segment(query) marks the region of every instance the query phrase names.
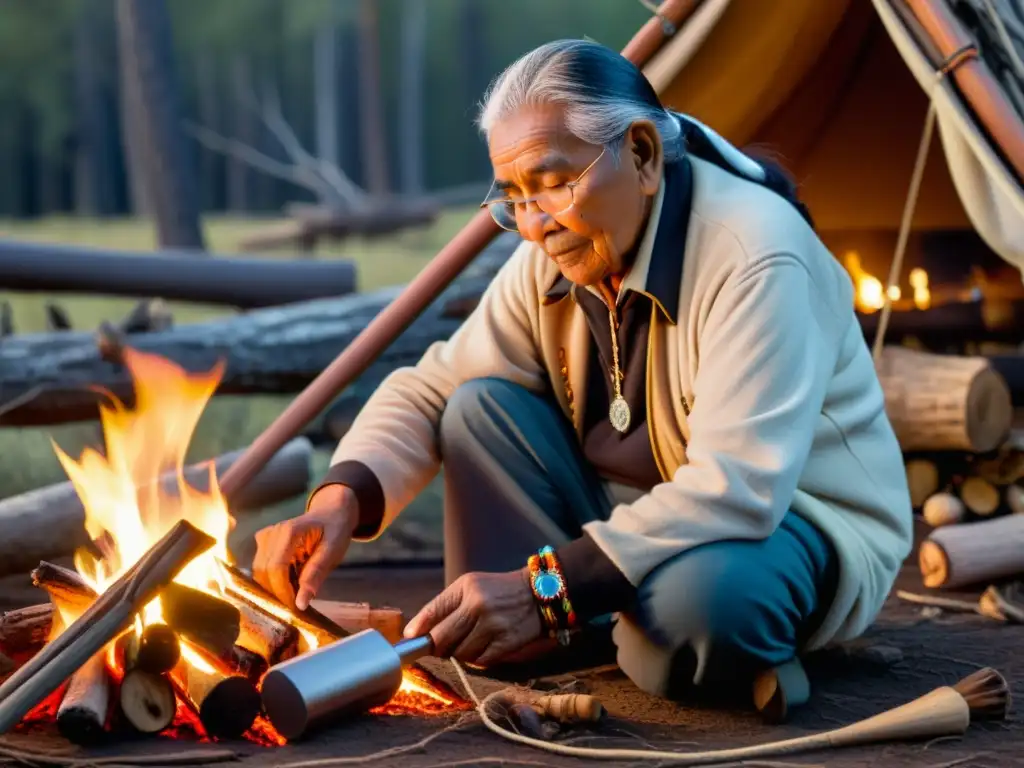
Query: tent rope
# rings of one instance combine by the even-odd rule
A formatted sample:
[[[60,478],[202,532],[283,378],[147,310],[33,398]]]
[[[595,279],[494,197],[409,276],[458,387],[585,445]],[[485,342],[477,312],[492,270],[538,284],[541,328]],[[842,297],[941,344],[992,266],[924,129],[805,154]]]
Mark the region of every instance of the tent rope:
[[[884,297],[877,330],[872,349],[873,360],[877,366],[881,356],[892,310],[891,291],[900,281],[907,244],[933,137],[937,114],[936,102],[933,94],[929,93],[929,106],[927,110],[898,234],[897,242],[884,293]],[[935,71],[936,81],[935,86],[965,62],[977,58],[979,54],[976,45],[970,44],[952,53]]]

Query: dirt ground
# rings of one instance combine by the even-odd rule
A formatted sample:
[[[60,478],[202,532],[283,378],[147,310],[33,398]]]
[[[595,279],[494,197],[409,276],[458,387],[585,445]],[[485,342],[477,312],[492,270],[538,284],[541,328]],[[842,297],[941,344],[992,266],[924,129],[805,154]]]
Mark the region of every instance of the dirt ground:
[[[597,730],[571,734],[573,745],[690,750],[744,745],[797,736],[842,725],[908,701],[940,685],[951,684],[980,666],[993,666],[1007,677],[1012,690],[1024,689],[1024,662],[1019,651],[1024,644],[1024,627],[1001,625],[978,616],[945,614],[931,616],[893,596],[868,638],[902,650],[903,662],[887,669],[865,661],[816,663],[811,671],[814,696],[786,725],[766,726],[752,712],[697,709],[664,702],[640,693],[614,668],[574,674],[575,680],[603,701],[611,718]],[[963,738],[808,754],[772,762],[747,762],[748,766],[826,766],[837,768],[857,766],[950,768],[954,766],[999,768],[1024,764],[1024,759],[1015,754],[1024,744],[1020,715],[1012,711],[1007,723],[973,725]],[[216,745],[236,752],[241,767],[307,768],[364,763],[360,756],[413,744],[455,723],[458,717],[380,717],[363,717],[325,731],[304,742],[277,749],[258,748],[247,742]],[[574,765],[582,762],[510,743],[487,731],[478,720],[472,719],[421,748],[374,760],[372,765],[410,767],[487,765]],[[440,567],[363,567],[340,570],[331,580],[326,597],[398,606],[409,616],[443,584]],[[39,596],[24,576],[0,580],[0,610],[39,601]],[[140,765],[144,754],[168,754],[192,747],[163,739],[105,751],[127,756],[119,765]],[[68,744],[56,738],[9,736],[0,741],[0,746],[69,750]],[[918,574],[909,566],[897,586],[922,593]],[[432,666],[453,681],[450,665],[440,662]],[[105,753],[72,751],[67,756],[95,758]],[[614,765],[651,763],[607,762]]]

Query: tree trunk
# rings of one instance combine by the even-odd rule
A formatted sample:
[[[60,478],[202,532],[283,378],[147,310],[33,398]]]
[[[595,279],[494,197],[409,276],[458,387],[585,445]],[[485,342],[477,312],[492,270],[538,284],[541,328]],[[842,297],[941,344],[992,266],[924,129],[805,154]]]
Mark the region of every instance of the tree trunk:
[[[94,29],[96,21],[92,12],[94,3],[85,3],[75,22],[73,40],[76,130],[74,187],[75,211],[79,216],[95,216],[99,214],[103,205],[100,200],[100,182],[105,170],[99,167],[99,145],[102,140],[99,113],[102,107],[97,85],[98,78]]]
[[[252,147],[253,120],[251,99],[255,92],[252,79],[251,67],[247,58],[239,54],[231,60],[231,100],[235,137]],[[249,186],[252,174],[247,165],[233,157],[228,157],[227,206],[230,211],[238,213],[247,212],[250,208]]]
[[[146,161],[141,135],[145,129],[141,114],[139,74],[129,50],[130,39],[125,25],[118,22],[119,88],[122,144],[129,210],[132,215],[142,218],[152,217],[153,206],[147,184]]]
[[[424,127],[423,122],[426,58],[427,0],[404,0],[401,17],[401,53],[399,111],[399,143],[401,191],[407,195],[421,195],[424,188]]]
[[[205,50],[196,56],[196,79],[198,124],[223,134],[222,106],[219,91],[218,71],[215,57]],[[198,146],[199,174],[203,209],[208,211],[220,208],[222,204],[220,191],[223,185],[224,160],[221,155],[202,146]]]
[[[338,137],[339,112],[338,99],[339,95],[337,43],[337,26],[333,14],[317,30],[314,41],[314,60],[313,67],[314,75],[316,154],[321,160],[339,166]]]
[[[182,119],[169,16],[165,0],[118,0],[118,19],[123,66],[131,67],[136,74],[132,80],[133,102],[137,109],[141,160],[148,198],[152,204],[159,242],[162,246],[205,250],[200,219],[195,163],[182,129]]]
[[[387,134],[381,93],[382,85],[380,65],[378,0],[360,0],[358,26],[360,116],[364,176],[367,189],[372,195],[386,195],[390,189],[387,153]]]

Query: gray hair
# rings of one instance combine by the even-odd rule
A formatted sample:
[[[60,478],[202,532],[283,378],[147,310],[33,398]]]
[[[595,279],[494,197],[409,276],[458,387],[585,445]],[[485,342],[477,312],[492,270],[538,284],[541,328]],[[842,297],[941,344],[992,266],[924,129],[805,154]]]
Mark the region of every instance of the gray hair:
[[[499,75],[485,96],[477,122],[484,136],[488,138],[495,123],[523,107],[544,104],[559,104],[565,107],[567,129],[580,140],[605,148],[616,157],[630,125],[640,120],[648,120],[654,124],[661,138],[665,160],[670,162],[685,154],[684,135],[678,117],[663,106],[653,88],[637,67],[619,54],[599,44],[584,40],[559,40],[541,46],[518,59]]]

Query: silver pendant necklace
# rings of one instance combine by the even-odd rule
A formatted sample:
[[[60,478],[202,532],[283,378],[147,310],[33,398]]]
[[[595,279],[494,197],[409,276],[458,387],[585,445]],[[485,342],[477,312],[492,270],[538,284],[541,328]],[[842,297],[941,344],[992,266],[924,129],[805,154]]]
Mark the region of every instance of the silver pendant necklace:
[[[613,370],[612,374],[614,391],[614,395],[609,408],[609,420],[614,429],[624,434],[629,428],[631,417],[629,405],[622,394],[621,383],[623,376],[620,368],[617,332],[617,322],[615,311],[610,309],[609,316],[613,361]]]

